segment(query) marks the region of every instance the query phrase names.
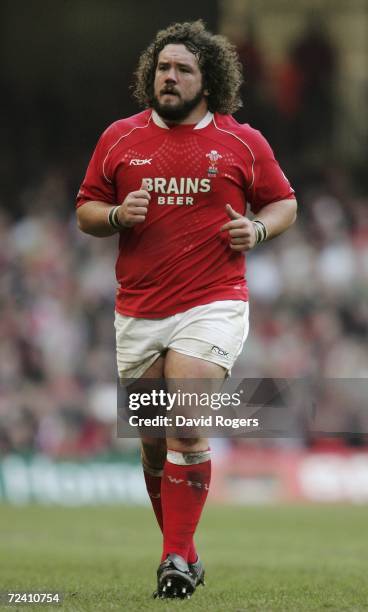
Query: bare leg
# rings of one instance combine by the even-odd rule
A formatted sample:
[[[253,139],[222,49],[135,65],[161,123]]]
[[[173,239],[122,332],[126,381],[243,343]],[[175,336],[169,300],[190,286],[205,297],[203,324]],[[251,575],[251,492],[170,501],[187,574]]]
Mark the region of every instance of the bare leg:
[[[207,439],[199,436],[190,438],[175,437],[174,433],[167,440],[168,451],[162,477],[161,496],[164,531],[164,537],[162,559],[163,563],[168,557],[170,563],[175,563],[176,555],[193,564],[191,545],[208,493],[211,475],[211,462]],[[164,367],[165,381],[170,392],[178,391],[179,385],[184,385],[184,379],[190,380],[190,392],[206,393],[217,392],[221,386],[225,375],[225,369],[218,365],[196,358],[183,355],[174,351],[168,351]]]
[[[141,439],[142,461],[144,467],[151,470],[156,471],[162,470],[166,459],[166,450],[167,452],[166,441],[164,438],[155,438],[146,436],[142,436]],[[159,357],[142,376],[143,379],[162,379],[164,371],[164,357]],[[139,379],[134,385],[134,389],[139,389]]]
[[[165,379],[170,389],[170,379],[192,379],[191,387],[193,391],[204,392],[217,392],[221,387],[226,371],[222,366],[200,359],[178,353],[174,351],[168,351],[165,361],[164,368]],[[171,437],[167,439],[167,445],[171,449],[182,452],[190,452],[203,451],[208,448],[208,438],[175,438]],[[204,388],[203,379],[208,382],[207,388]]]

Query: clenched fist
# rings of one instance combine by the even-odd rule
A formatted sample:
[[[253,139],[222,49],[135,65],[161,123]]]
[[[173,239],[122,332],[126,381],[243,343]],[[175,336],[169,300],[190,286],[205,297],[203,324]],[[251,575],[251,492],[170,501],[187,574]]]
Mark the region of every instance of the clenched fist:
[[[256,230],[252,221],[233,210],[230,204],[226,204],[226,212],[231,220],[221,227],[220,231],[228,231],[230,240],[230,248],[235,251],[247,251],[253,248],[256,244],[257,237]]]
[[[143,179],[139,190],[131,192],[128,194],[123,202],[118,208],[116,215],[119,222],[123,227],[129,228],[144,222],[148,211],[148,207],[151,197],[150,193],[147,190],[145,179]]]

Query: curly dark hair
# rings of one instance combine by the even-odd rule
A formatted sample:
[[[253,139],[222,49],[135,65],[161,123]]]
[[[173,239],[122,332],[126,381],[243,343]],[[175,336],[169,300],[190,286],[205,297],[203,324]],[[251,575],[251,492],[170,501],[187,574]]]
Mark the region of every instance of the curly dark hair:
[[[146,50],[141,54],[137,70],[135,74],[135,83],[133,87],[133,93],[141,106],[148,107],[152,105],[154,93],[154,84],[155,72],[159,54],[167,44],[184,44],[188,50],[197,56],[203,79],[203,87],[209,90],[208,103],[209,111],[224,114],[233,113],[242,106],[239,90],[243,80],[242,75],[242,67],[235,47],[224,37],[220,35],[214,35],[206,30],[202,19],[193,22],[175,23],[165,29],[158,32],[154,40]]]

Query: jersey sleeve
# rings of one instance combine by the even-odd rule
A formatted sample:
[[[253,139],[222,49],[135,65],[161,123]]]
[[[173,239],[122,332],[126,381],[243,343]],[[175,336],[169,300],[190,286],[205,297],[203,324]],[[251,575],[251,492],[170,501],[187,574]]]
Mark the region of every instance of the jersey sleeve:
[[[295,193],[288,180],[279,165],[269,144],[259,131],[255,131],[254,135],[255,137],[253,144],[252,150],[254,158],[253,163],[252,181],[247,191],[248,200],[250,204],[252,212],[256,214],[265,206],[270,203],[286,199],[295,199]]]
[[[77,208],[88,201],[102,201],[114,205],[116,201],[116,197],[114,185],[108,174],[109,170],[106,163],[110,146],[109,129],[107,129],[102,135],[99,140],[87,168],[86,174],[77,195],[76,204]]]

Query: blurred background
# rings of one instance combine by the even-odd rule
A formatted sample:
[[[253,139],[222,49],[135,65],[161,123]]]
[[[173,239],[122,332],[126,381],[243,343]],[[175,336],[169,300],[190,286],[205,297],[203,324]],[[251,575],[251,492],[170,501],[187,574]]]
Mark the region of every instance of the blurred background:
[[[300,0],[296,4],[281,0],[188,0],[180,5],[171,2],[74,0],[42,1],[3,0],[0,5],[2,106],[0,225],[0,499],[21,505],[30,501],[71,505],[102,503],[147,503],[136,440],[116,439],[116,400],[113,314],[114,310],[116,238],[95,239],[79,233],[75,224],[74,199],[97,139],[108,124],[138,111],[129,91],[139,54],[148,45],[157,30],[172,22],[202,17],[212,31],[226,34],[237,46],[244,68],[243,108],[235,117],[261,130],[295,189],[299,203],[299,218],[292,231],[250,253],[247,274],[251,295],[251,333],[233,375],[238,378],[299,378],[320,375],[327,378],[364,379],[368,377],[368,250],[367,97],[368,0]],[[338,436],[316,436],[306,427],[291,439],[213,440],[216,462],[212,501],[238,503],[289,501],[368,503],[368,468],[367,403],[364,397],[351,409],[349,398],[339,407],[333,394],[325,400],[326,410],[336,418]]]

